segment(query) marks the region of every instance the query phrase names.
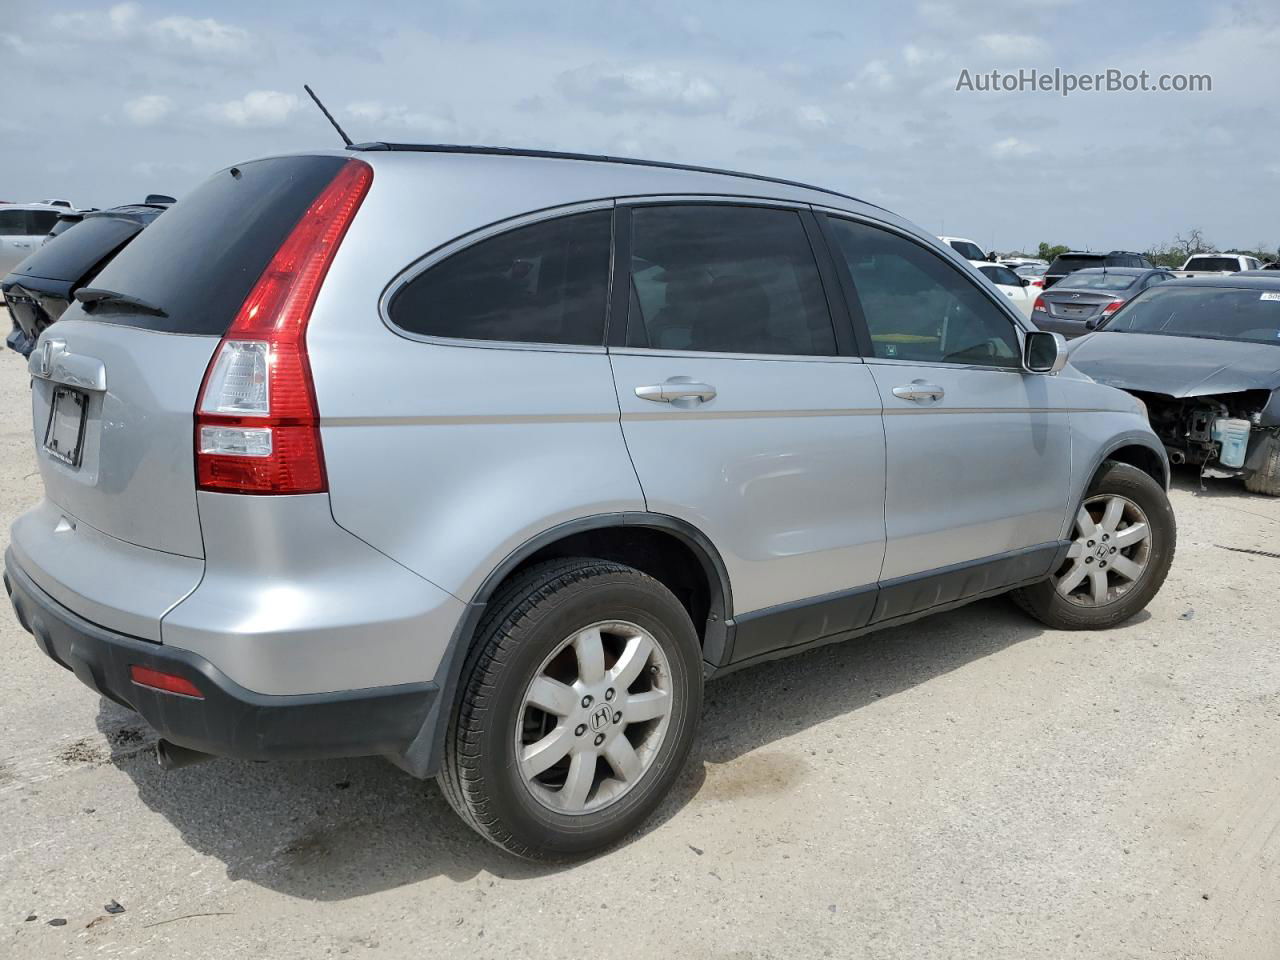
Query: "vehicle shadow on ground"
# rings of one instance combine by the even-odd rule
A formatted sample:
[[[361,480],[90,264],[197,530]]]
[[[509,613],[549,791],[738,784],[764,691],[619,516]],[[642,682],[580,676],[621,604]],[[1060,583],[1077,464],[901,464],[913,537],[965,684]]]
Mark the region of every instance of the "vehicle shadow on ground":
[[[323,901],[348,899],[442,875],[456,881],[471,880],[483,871],[508,879],[529,879],[566,868],[518,862],[479,838],[452,812],[434,784],[415,780],[382,759],[301,762],[251,763],[220,759],[166,773],[158,768],[144,741],[139,748],[115,757],[115,765],[132,779],[143,802],[174,825],[191,848],[223,861],[230,879],[243,879],[295,897]],[[929,681],[1040,634],[1045,629],[1017,611],[1008,600],[996,599],[871,635],[741,671],[708,684],[700,739],[671,796],[638,835],[652,832],[689,805],[795,790],[809,772],[810,762],[796,750],[760,750],[798,732]],[[104,699],[98,716],[98,728],[114,743],[142,728],[136,715]]]
[[[1242,480],[1238,478],[1201,477],[1198,468],[1183,466],[1174,466],[1171,475],[1171,485],[1173,489],[1186,491],[1197,497],[1204,497],[1216,499],[1222,498],[1263,503],[1274,503],[1277,498],[1246,490]]]

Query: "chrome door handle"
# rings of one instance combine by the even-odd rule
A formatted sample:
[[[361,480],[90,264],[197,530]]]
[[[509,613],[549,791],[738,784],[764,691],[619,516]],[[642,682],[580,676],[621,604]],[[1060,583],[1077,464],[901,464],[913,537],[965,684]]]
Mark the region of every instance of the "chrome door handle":
[[[892,391],[893,395],[898,398],[917,402],[936,401],[942,398],[946,394],[942,387],[919,380],[914,380],[910,384],[894,387]]]
[[[717,392],[712,385],[682,377],[673,377],[663,383],[635,387],[636,397],[655,402],[668,402],[679,401],[706,402],[715,398]]]

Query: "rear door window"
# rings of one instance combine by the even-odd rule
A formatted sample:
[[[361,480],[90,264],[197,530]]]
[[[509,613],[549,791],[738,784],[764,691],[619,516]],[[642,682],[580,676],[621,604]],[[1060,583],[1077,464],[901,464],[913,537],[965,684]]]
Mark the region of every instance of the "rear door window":
[[[1021,279],[1011,270],[1005,267],[993,266],[984,266],[977,268],[981,273],[997,285],[1012,286],[1022,286]]]
[[[347,158],[335,156],[290,156],[250,162],[218,172],[160,216],[103,269],[92,286],[137,299],[164,310],[165,316],[96,307],[92,319],[173,333],[222,336],[274,254],[318,194],[329,183]]]
[[[413,279],[394,295],[387,312],[392,324],[410,333],[440,337],[508,342],[603,346],[606,298],[609,278],[612,211],[606,209],[559,217],[519,227],[473,244],[437,263]]]
[[[799,215],[795,210],[714,204],[638,206],[631,211],[631,294],[626,345],[643,348],[741,354],[828,356],[837,354],[835,334],[814,255]]]
[[[0,236],[25,236],[27,231],[25,211],[18,209],[0,209]]]
[[[43,236],[49,233],[58,219],[59,212],[52,210],[29,210],[28,215],[28,227],[29,235],[36,236]]]
[[[876,357],[932,363],[951,363],[1020,368],[1019,342],[1012,321],[968,278],[933,251],[898,234],[865,224],[831,218],[832,235],[847,267],[863,313]]]

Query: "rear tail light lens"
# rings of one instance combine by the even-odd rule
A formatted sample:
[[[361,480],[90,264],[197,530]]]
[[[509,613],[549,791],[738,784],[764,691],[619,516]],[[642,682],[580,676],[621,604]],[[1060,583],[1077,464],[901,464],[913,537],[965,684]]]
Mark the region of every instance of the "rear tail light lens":
[[[326,272],[372,181],[372,169],[361,160],[349,159],[295,225],[249,294],[209,365],[196,410],[196,485],[203,490],[255,494],[298,494],[324,492],[327,488],[319,430],[319,419],[305,341],[307,325]]]
[[[203,694],[195,685],[185,678],[177,675],[134,664],[130,666],[130,673],[133,683],[163,692],[182,695],[199,699],[203,699]]]
[[[1122,299],[1115,299],[1104,306],[1102,312],[1102,316],[1110,316],[1122,307],[1126,301]]]
[[[1046,312],[1046,306],[1042,296],[1038,296],[1033,305],[1033,311],[1037,311]]]

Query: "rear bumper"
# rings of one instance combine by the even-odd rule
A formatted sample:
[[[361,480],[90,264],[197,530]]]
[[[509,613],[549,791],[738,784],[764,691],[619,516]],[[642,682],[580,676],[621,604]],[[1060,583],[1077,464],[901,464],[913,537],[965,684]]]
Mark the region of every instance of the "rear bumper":
[[[33,634],[42,651],[98,693],[139,713],[161,736],[175,744],[211,754],[249,760],[324,758],[378,755],[400,759],[423,730],[440,694],[434,682],[420,682],[319,694],[266,695],[243,688],[201,655],[110,631],[81,618],[41,590],[21,568],[11,550],[6,553],[4,582],[21,625]],[[187,678],[203,693],[203,699],[165,693],[133,683],[129,669],[134,664]]]
[[[1068,339],[1079,337],[1091,332],[1084,321],[1055,319],[1043,313],[1032,313],[1031,318],[1036,327],[1040,330],[1048,332],[1061,334]]]

